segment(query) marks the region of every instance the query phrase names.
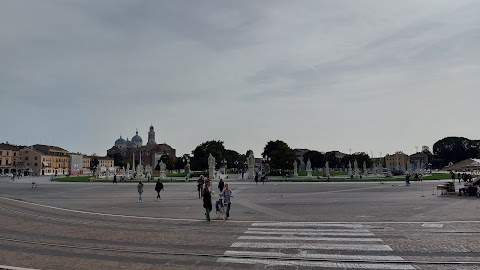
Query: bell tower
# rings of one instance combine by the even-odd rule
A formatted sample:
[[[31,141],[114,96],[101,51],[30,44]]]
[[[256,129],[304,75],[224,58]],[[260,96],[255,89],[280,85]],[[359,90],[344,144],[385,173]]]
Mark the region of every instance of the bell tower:
[[[154,144],[156,144],[155,139],[155,133],[153,125],[152,126],[151,124],[150,129],[148,133],[148,140],[147,144],[149,145]]]

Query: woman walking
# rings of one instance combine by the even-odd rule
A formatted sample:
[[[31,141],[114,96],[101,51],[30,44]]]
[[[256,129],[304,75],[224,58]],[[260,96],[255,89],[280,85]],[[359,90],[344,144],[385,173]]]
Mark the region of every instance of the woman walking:
[[[156,184],[155,189],[155,190],[157,193],[157,198],[155,199],[160,200],[161,200],[160,193],[160,191],[164,190],[163,184],[159,181],[161,180],[159,179]]]
[[[137,184],[137,189],[139,194],[139,198],[138,200],[139,202],[143,202],[142,196],[143,192],[143,188],[144,184],[143,185],[142,181],[139,181],[138,186]]]
[[[205,184],[205,186],[203,190],[203,206],[205,209],[205,215],[208,221],[210,221],[210,213],[212,209],[211,195],[208,184]]]

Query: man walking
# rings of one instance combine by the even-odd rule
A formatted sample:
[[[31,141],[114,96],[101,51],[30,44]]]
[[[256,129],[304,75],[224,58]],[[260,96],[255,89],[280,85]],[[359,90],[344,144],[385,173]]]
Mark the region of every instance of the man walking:
[[[197,187],[199,198],[201,198],[203,196],[202,191],[203,186],[205,182],[204,180],[204,176],[202,174],[199,179],[197,181]]]
[[[114,174],[113,181],[114,184],[118,183],[117,182],[117,178],[116,174]]]
[[[161,200],[160,193],[160,191],[164,190],[164,186],[163,185],[160,181],[160,180],[161,179],[157,180],[157,182],[155,186],[155,190],[157,193],[157,198],[155,199],[160,200]]]

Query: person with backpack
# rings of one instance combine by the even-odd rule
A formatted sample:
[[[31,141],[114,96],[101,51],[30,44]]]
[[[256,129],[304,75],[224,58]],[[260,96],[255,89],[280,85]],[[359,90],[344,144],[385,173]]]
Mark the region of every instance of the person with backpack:
[[[161,200],[160,193],[160,191],[164,190],[164,186],[163,185],[160,181],[160,180],[161,179],[157,180],[157,182],[155,186],[155,190],[157,193],[157,198],[155,199],[160,200]]]

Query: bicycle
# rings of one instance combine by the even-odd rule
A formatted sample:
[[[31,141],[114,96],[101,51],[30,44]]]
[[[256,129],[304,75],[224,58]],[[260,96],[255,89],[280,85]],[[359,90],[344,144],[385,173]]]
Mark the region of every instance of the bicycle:
[[[226,210],[227,210],[223,201],[223,197],[222,199],[221,197],[217,203],[219,204],[218,209],[217,211],[216,209],[217,219],[223,218],[221,219],[225,220],[227,219],[227,215]]]

